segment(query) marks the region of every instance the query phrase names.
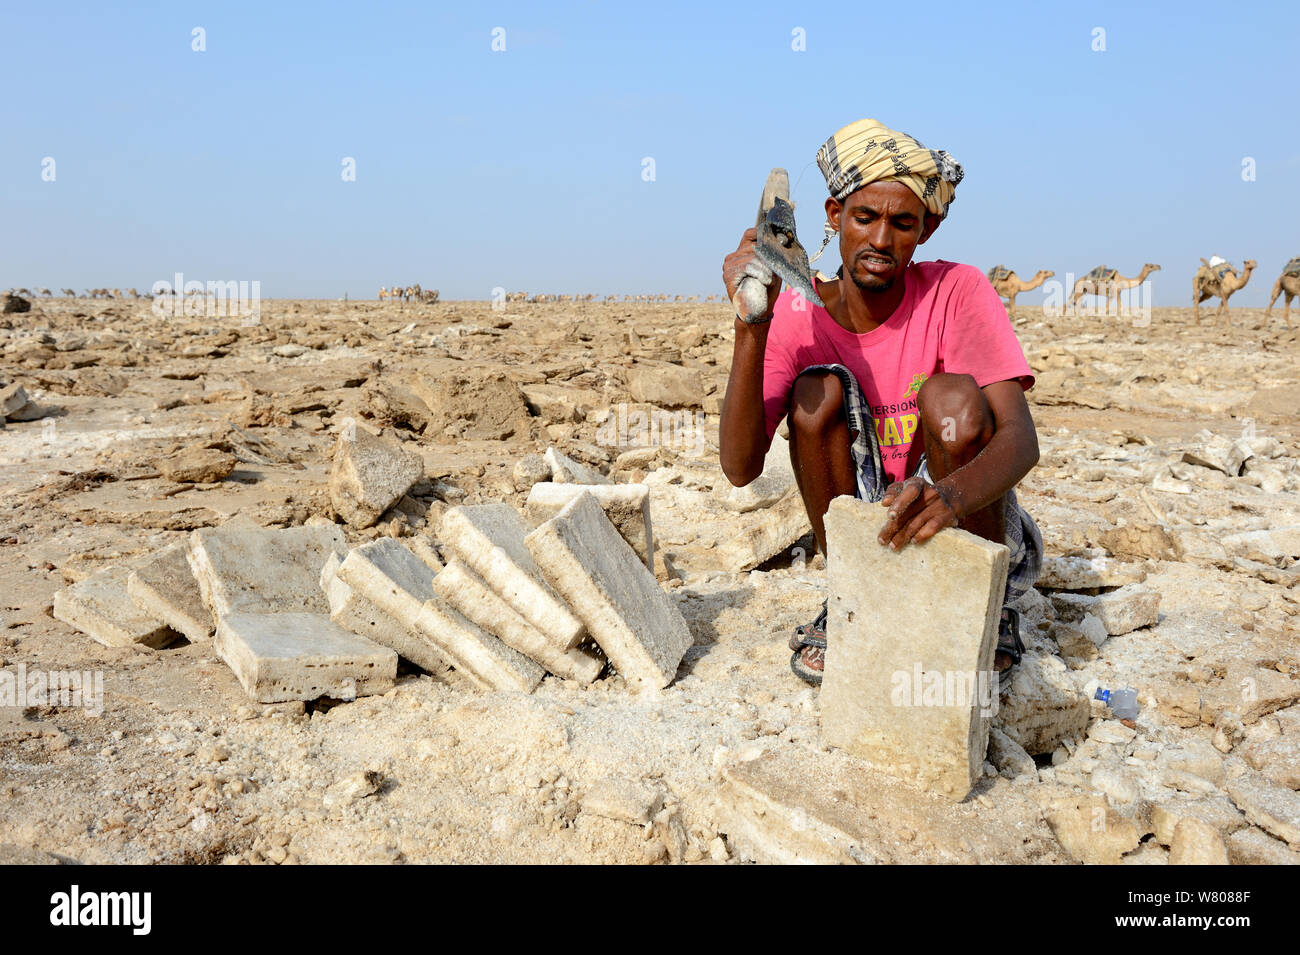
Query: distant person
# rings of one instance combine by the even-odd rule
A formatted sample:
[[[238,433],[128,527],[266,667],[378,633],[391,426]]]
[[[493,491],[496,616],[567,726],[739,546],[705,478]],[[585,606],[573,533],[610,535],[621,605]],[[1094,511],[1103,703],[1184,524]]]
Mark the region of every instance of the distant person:
[[[842,266],[833,281],[814,280],[825,309],[797,297],[756,258],[756,231],[750,228],[723,264],[723,279],[730,298],[746,274],[768,286],[768,314],[753,324],[736,318],[733,360],[721,417],[721,467],[732,484],[743,487],[759,475],[779,421],[788,415],[791,461],[820,552],[826,552],[823,518],[833,497],[849,494],[890,508],[878,544],[898,548],[953,526],[1010,547],[1010,566],[994,668],[1002,674],[1020,661],[1022,650],[1017,613],[1006,606],[1031,588],[1041,568],[1042,543],[1038,528],[1017,502],[1014,488],[1040,458],[1035,428],[1024,393],[1035,381],[1001,300],[983,273],[973,266],[943,261],[913,263],[916,247],[932,237],[946,216],[964,171],[953,158],[868,118],[842,128],[821,147],[816,157],[831,196],[825,201],[827,242],[838,232]],[[794,631],[791,667],[800,678],[819,685],[824,667],[826,605],[816,619]],[[912,608],[882,608],[905,641]]]

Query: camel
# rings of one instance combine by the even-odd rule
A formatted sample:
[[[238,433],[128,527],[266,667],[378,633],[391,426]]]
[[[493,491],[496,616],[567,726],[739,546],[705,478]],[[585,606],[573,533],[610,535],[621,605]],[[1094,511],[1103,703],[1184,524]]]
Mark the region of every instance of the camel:
[[[1143,267],[1139,275],[1133,278],[1127,278],[1115,272],[1106,289],[1107,309],[1108,313],[1110,296],[1113,291],[1116,302],[1116,312],[1119,308],[1121,292],[1141,285],[1152,272],[1160,270],[1161,266],[1157,264],[1147,263]]]
[[[61,291],[63,297],[70,298],[77,298],[76,292],[72,289],[67,288],[63,288]]]
[[[1212,297],[1220,297],[1221,301],[1215,315],[1223,314],[1226,325],[1230,325],[1230,317],[1227,311],[1227,303],[1230,296],[1248,283],[1250,276],[1257,264],[1254,260],[1245,259],[1243,273],[1239,277],[1231,264],[1226,262],[1212,266],[1202,257],[1202,267],[1198,270],[1194,279],[1194,313],[1196,324],[1200,322],[1199,304]]]
[[[1029,282],[1020,279],[1015,272],[1000,265],[989,270],[988,277],[999,297],[1008,299],[1007,310],[1009,316],[1015,316],[1015,301],[1018,294],[1038,288],[1048,279],[1054,277],[1054,272],[1049,270],[1039,270]]]
[[[1117,270],[1101,265],[1096,267],[1076,282],[1069,301],[1069,306],[1074,307],[1084,296],[1089,294],[1101,296],[1104,290],[1117,275]]]
[[[1265,317],[1267,319],[1271,318],[1272,308],[1279,295],[1285,295],[1284,304],[1284,319],[1289,329],[1289,310],[1293,297],[1300,297],[1300,255],[1287,263],[1278,279],[1273,287]]]
[[[430,290],[425,290],[423,293],[423,301],[427,304],[434,304],[438,302],[440,293],[435,289]]]

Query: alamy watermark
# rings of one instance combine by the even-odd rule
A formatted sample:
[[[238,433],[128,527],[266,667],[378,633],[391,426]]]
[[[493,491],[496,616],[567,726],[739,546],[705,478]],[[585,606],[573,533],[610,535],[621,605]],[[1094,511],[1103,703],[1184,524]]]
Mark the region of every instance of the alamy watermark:
[[[153,299],[151,309],[154,315],[160,318],[185,316],[190,317],[239,317],[243,326],[259,325],[261,317],[260,280],[246,281],[186,281],[183,273],[174,273],[174,282],[161,280],[154,283],[151,290]]]
[[[671,411],[653,408],[648,411],[629,408],[627,403],[621,401],[598,427],[596,434],[596,444],[607,447],[662,447],[680,448],[693,457],[701,456],[708,448],[704,429],[706,416],[703,412],[683,410]]]
[[[955,671],[935,670],[924,670],[920,662],[916,662],[911,670],[896,670],[891,676],[891,704],[900,707],[950,707],[969,709],[978,706],[982,716],[992,717],[997,713],[999,699],[998,674],[992,670]]]
[[[54,706],[85,709],[88,715],[97,717],[103,713],[103,671],[48,671],[36,669],[29,670],[26,665],[21,663],[12,669],[0,669],[0,707]]]

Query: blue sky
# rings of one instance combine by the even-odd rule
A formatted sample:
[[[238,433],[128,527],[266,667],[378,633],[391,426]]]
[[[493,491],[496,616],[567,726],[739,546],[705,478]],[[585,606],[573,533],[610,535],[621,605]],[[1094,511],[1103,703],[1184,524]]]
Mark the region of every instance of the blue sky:
[[[749,224],[768,168],[790,169],[804,245],[819,245],[825,189],[813,160],[819,143],[849,121],[870,115],[950,152],[967,168],[949,219],[919,257],[1080,274],[1102,262],[1132,276],[1149,260],[1164,266],[1152,285],[1156,305],[1188,305],[1198,257],[1257,258],[1261,269],[1233,304],[1262,305],[1284,261],[1299,254],[1300,139],[1294,70],[1300,6],[1293,4],[1137,3],[715,5],[680,3],[285,4],[279,3],[5,4],[6,84],[0,95],[0,286],[148,286],[158,279],[260,280],[264,297],[374,298],[379,285],[419,282],[452,298],[488,298],[492,291],[720,293],[720,262]],[[356,160],[356,181],[341,180],[343,157]],[[191,50],[194,27],[205,30],[205,52]],[[55,181],[41,180],[45,156],[55,159]],[[491,50],[495,27],[505,28],[505,51]],[[806,51],[792,50],[794,28],[805,30]],[[1245,157],[1254,159],[1256,180],[1242,181]],[[1105,52],[1092,50],[1096,27],[1105,29]],[[654,181],[642,177],[645,157],[654,158]]]

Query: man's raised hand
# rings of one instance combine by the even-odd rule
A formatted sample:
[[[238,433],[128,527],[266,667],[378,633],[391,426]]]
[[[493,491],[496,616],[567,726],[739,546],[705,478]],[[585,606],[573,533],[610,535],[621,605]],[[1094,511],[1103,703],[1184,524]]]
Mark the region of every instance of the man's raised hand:
[[[747,323],[756,324],[770,320],[777,299],[781,291],[781,280],[757,257],[757,229],[751,228],[744,232],[738,248],[724,259],[723,278],[728,297],[736,305],[738,318]],[[766,302],[760,294],[750,294],[753,285],[747,285],[746,294],[737,299],[737,291],[745,277],[754,278],[760,287],[765,287]]]

